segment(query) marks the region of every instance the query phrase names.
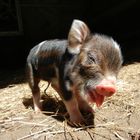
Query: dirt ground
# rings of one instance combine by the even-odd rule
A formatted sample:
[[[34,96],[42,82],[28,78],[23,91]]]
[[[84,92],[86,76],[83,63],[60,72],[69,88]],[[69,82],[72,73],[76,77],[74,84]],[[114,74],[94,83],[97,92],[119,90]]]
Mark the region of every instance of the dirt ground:
[[[47,95],[43,92],[47,86],[47,82],[41,82],[40,85],[41,89],[43,106],[45,111],[39,114],[34,113],[33,108],[31,92],[25,79],[23,70],[11,71],[0,71],[0,140],[68,140],[130,140],[140,140],[140,63],[133,63],[123,67],[120,72],[118,77],[117,88],[117,93],[110,97],[106,99],[102,106],[98,109],[95,105],[91,105],[95,111],[93,120],[94,124],[89,125],[81,127],[72,127],[68,125],[66,117],[66,111],[64,106],[58,95],[56,93],[50,86],[47,91]],[[85,118],[88,119],[89,115],[85,114]]]

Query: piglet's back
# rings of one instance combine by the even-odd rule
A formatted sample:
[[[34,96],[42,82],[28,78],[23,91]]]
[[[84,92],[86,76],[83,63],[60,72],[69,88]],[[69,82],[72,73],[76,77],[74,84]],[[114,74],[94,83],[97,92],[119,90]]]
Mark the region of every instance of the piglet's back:
[[[57,60],[61,59],[61,57],[65,52],[67,45],[67,41],[65,40],[56,40],[58,39],[54,40],[44,41],[40,43],[31,49],[29,54],[27,58],[27,63],[31,63],[33,65],[44,65],[51,64],[55,62],[55,60]]]

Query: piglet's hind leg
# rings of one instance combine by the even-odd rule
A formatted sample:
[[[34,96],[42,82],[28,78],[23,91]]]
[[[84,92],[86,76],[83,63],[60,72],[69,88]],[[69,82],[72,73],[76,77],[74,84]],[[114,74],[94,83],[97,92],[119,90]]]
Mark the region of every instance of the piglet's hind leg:
[[[40,90],[38,85],[40,80],[41,79],[34,78],[34,85],[31,87],[33,98],[34,109],[36,112],[40,112],[42,109],[42,104],[40,102]]]

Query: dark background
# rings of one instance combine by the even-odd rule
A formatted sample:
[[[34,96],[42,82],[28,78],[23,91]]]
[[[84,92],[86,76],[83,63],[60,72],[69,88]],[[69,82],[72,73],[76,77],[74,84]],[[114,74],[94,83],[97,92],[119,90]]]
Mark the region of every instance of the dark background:
[[[0,69],[14,69],[20,68],[25,66],[26,58],[28,54],[30,49],[35,45],[40,42],[47,39],[53,39],[57,38],[60,39],[67,38],[68,33],[73,19],[79,19],[84,21],[89,27],[93,33],[97,32],[111,36],[120,44],[123,54],[125,62],[132,62],[140,60],[140,21],[139,10],[140,8],[138,0],[0,0]]]

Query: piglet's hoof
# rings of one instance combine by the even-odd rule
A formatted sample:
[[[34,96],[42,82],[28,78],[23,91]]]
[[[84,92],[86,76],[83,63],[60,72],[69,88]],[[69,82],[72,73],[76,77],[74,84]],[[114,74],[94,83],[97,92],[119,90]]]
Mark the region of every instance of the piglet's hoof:
[[[38,105],[35,104],[34,106],[34,110],[36,114],[42,113],[42,104],[41,103]]]
[[[73,127],[81,127],[86,125],[86,122],[84,118],[82,117],[80,118],[75,118],[77,119],[73,118],[75,119],[71,118],[70,119],[69,121],[68,119],[68,124]]]

